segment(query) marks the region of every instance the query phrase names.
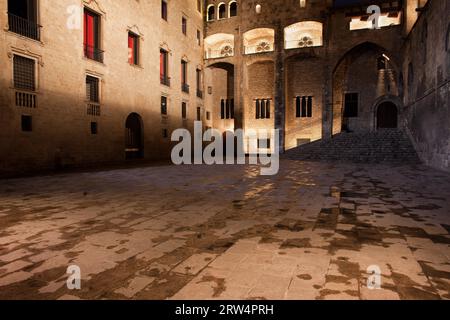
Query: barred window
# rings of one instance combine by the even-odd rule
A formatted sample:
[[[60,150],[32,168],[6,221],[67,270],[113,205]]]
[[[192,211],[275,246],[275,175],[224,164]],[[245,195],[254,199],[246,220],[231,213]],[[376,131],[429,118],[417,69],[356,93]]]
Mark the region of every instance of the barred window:
[[[269,99],[257,99],[255,100],[256,112],[256,119],[270,119],[271,117],[271,100]]]
[[[86,76],[86,97],[88,101],[98,103],[99,101],[99,79],[95,77],[90,76]]]
[[[14,55],[13,62],[14,86],[17,89],[35,91],[36,87],[35,68],[35,61],[36,60],[17,55]]]
[[[311,118],[312,116],[312,101],[313,97],[311,96],[299,96],[297,97],[296,98],[296,117],[299,118]]]
[[[163,115],[167,115],[168,113],[168,101],[167,97],[163,96],[161,96],[161,114]]]
[[[222,99],[221,102],[221,119],[234,119],[234,110],[235,106],[234,105],[234,99]]]
[[[182,119],[187,119],[187,104],[186,102],[182,102]]]

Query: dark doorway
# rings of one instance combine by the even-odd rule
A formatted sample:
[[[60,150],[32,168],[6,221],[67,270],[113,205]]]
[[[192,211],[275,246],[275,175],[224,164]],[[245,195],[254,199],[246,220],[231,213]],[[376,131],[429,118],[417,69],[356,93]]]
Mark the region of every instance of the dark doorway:
[[[126,145],[125,149],[126,155],[126,159],[138,159],[143,158],[144,154],[143,149],[143,137],[142,120],[140,116],[135,113],[131,113],[128,117],[126,121]]]
[[[378,106],[377,115],[377,128],[397,128],[398,126],[398,113],[396,105],[391,102],[384,102]]]

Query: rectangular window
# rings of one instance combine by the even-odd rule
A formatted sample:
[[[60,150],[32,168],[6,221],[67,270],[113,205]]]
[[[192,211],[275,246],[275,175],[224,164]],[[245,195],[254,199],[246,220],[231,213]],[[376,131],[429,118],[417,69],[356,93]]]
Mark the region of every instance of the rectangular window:
[[[36,91],[36,72],[35,61],[36,60],[17,55],[14,55],[13,60],[13,66],[14,86],[16,89],[23,90]]]
[[[234,119],[234,99],[222,99],[221,102],[221,119]]]
[[[181,63],[181,75],[182,87],[182,91],[186,93],[189,93],[189,86],[187,83],[187,68],[188,62],[184,60],[182,60]]]
[[[89,102],[98,103],[99,103],[99,97],[100,99],[99,92],[99,78],[94,77],[90,76],[86,76],[86,97]]]
[[[201,108],[199,107],[197,107],[197,121],[201,121],[202,120],[201,117]]]
[[[32,130],[32,117],[28,115],[22,115],[21,118],[21,128],[23,132],[31,132]]]
[[[166,115],[168,114],[167,105],[167,97],[163,96],[161,98],[161,113],[162,115]]]
[[[133,65],[139,65],[139,36],[129,31],[128,36],[128,41],[129,59],[129,63]]]
[[[167,21],[168,19],[168,5],[166,1],[164,0],[162,0],[161,3],[161,18]]]
[[[207,121],[211,120],[211,114],[208,110],[208,112],[206,112],[206,120],[209,120]]]
[[[201,44],[201,31],[199,30],[197,30],[197,42],[200,47]]]
[[[96,61],[103,62],[103,52],[100,48],[100,16],[97,14],[85,8],[84,13],[84,51],[85,57]]]
[[[97,135],[98,133],[98,123],[96,122],[91,122],[90,129],[91,127],[91,134],[93,135]]]
[[[234,99],[231,99],[230,102],[230,119],[234,119]]]
[[[202,98],[203,98],[203,93],[202,86],[203,88],[202,77],[202,70],[198,69],[196,71],[196,79],[197,93],[197,97]]]
[[[166,139],[169,137],[168,129],[162,129],[162,136],[165,140]]]
[[[299,96],[297,97],[296,98],[296,117],[299,118],[311,118],[312,116],[312,110],[313,100],[312,102],[313,97],[311,96]]]
[[[271,117],[271,99],[257,99],[255,100],[256,114],[256,119],[270,119]]]
[[[168,52],[163,49],[160,49],[160,80],[161,84],[168,86],[170,86],[170,79],[168,75]]]
[[[347,118],[351,118],[358,117],[358,111],[359,97],[358,93],[346,93],[345,95],[344,110],[344,117]]]
[[[182,33],[185,35],[187,35],[187,19],[184,17],[182,17]]]
[[[8,21],[9,31],[13,32],[32,39],[36,40],[40,40],[40,27],[37,22],[38,18],[37,13],[37,0],[8,0]]]
[[[225,119],[225,101],[223,98],[221,101],[221,119]]]
[[[182,102],[182,119],[187,119],[187,104],[186,102]]]

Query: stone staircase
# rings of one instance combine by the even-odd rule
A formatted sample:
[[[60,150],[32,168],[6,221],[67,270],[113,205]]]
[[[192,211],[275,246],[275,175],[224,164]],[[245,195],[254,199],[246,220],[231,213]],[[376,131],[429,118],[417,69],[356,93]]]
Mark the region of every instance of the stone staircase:
[[[381,163],[404,164],[419,164],[420,160],[409,138],[401,131],[397,129],[383,129],[375,132],[361,133],[341,133],[328,140],[320,140],[288,150],[283,157],[293,160],[314,161],[328,161],[332,162],[339,161],[361,163]]]

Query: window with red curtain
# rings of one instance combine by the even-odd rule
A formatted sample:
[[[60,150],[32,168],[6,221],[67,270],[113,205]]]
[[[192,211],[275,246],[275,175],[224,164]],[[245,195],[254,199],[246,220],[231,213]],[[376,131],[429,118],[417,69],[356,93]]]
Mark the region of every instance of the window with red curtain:
[[[164,49],[160,49],[160,77],[161,83],[165,85],[169,85],[168,70],[168,53]]]
[[[139,38],[138,36],[130,32],[129,31],[128,38],[129,60],[129,63],[134,65],[138,65],[139,63],[139,45],[138,47]]]
[[[100,59],[99,48],[99,34],[100,28],[99,24],[100,22],[99,15],[89,10],[85,9],[84,12],[84,48],[85,56],[91,59],[98,60]]]

